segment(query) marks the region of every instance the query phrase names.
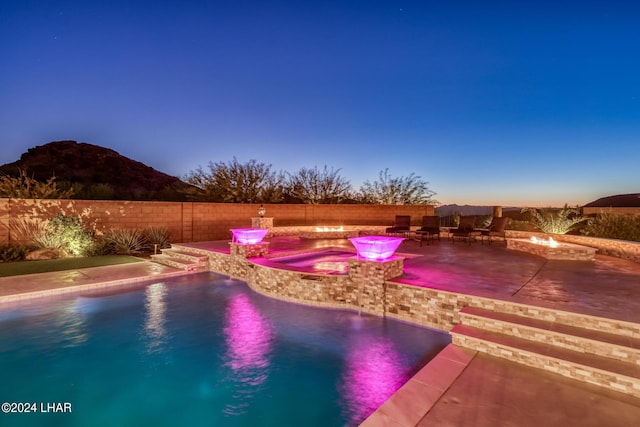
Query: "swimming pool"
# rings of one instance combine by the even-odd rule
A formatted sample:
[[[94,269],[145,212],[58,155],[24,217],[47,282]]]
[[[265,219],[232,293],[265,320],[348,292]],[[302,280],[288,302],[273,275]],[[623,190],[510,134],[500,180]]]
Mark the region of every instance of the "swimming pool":
[[[0,392],[1,402],[37,403],[38,412],[0,414],[0,424],[16,426],[56,425],[73,426],[209,426],[284,425],[329,426],[357,425],[450,341],[449,334],[392,320],[345,311],[323,309],[291,304],[262,296],[250,290],[244,282],[234,281],[213,273],[202,273],[102,295],[65,296],[0,307],[0,365],[3,370]],[[72,412],[42,413],[42,403],[70,404]]]

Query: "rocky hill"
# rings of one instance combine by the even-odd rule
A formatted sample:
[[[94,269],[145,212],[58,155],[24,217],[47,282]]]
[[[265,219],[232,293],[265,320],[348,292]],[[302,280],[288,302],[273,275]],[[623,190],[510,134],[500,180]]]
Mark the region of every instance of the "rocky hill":
[[[598,199],[585,205],[585,207],[640,207],[640,193],[634,193],[630,194],[626,194],[609,196]]]
[[[95,199],[152,200],[184,200],[183,191],[191,186],[177,178],[158,171],[140,162],[129,159],[110,149],[91,144],[73,141],[57,141],[29,149],[15,162],[0,166],[0,174],[17,176],[20,170],[26,171],[28,175],[40,181],[45,181],[55,175],[59,187],[74,187],[74,198]]]

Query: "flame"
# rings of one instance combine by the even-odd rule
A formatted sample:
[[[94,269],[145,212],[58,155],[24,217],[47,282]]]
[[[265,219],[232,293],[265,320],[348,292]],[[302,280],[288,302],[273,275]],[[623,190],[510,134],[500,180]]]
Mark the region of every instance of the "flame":
[[[534,236],[533,235],[530,239],[531,242],[535,244],[541,245],[548,246],[552,248],[555,248],[559,246],[559,243],[556,241],[551,237],[547,239],[542,238],[538,238]]]
[[[342,232],[344,231],[344,227],[343,226],[337,227],[329,227],[323,226],[325,227],[316,227],[315,230],[317,232]]]

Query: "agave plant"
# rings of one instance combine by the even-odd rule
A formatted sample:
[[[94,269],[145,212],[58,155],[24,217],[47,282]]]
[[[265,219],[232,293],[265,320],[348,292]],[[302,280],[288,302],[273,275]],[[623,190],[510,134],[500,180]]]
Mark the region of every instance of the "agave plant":
[[[573,229],[578,224],[589,219],[580,215],[580,210],[576,208],[570,208],[566,205],[561,209],[553,209],[549,208],[545,209],[524,208],[521,213],[529,212],[532,217],[532,223],[543,232],[555,234],[565,234]]]
[[[107,232],[103,237],[111,246],[115,254],[129,255],[143,252],[145,246],[146,240],[142,232],[137,229],[115,229]]]
[[[169,233],[167,229],[163,227],[152,227],[145,229],[143,233],[146,240],[152,249],[154,246],[158,249],[162,249],[169,248],[171,245]]]

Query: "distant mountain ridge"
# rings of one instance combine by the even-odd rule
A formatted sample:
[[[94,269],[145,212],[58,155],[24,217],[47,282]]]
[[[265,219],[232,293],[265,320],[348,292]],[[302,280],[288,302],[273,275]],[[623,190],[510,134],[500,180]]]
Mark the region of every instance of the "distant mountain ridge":
[[[158,171],[144,164],[121,155],[114,150],[83,142],[69,141],[56,141],[29,149],[17,161],[0,166],[0,173],[16,177],[21,169],[38,181],[46,181],[55,175],[58,185],[72,186],[76,191],[74,197],[93,199],[107,194],[111,196],[103,198],[130,200],[179,200],[185,196],[179,191],[191,187],[178,178]]]
[[[598,199],[583,206],[586,207],[640,207],[640,193],[633,193],[629,194],[625,194],[609,196]]]

